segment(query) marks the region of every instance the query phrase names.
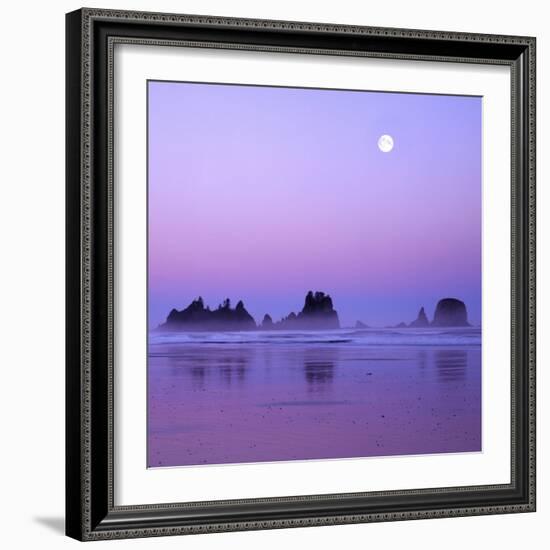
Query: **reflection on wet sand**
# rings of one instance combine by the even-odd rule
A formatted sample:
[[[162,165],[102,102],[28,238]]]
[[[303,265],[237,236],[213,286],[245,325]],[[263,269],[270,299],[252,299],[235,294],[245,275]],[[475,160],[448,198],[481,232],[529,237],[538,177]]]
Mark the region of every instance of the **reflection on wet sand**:
[[[226,357],[221,360],[219,368],[220,374],[223,381],[228,386],[235,382],[243,384],[246,375],[248,360],[244,357],[238,356],[240,357]]]
[[[235,382],[242,384],[246,377],[248,365],[251,360],[251,350],[228,350],[218,354],[215,361],[206,356],[199,355],[194,349],[186,349],[176,350],[173,345],[168,352],[163,354],[149,354],[149,362],[153,363],[163,359],[167,361],[174,377],[187,377],[189,372],[194,387],[203,388],[216,383],[207,379],[212,376],[217,376],[224,384],[229,386]]]
[[[205,388],[205,368],[202,366],[194,366],[190,368],[191,374],[191,378],[193,383],[193,387],[201,389]]]
[[[338,349],[329,349],[320,352],[317,350],[305,350],[303,357],[303,366],[305,378],[309,391],[322,391],[326,390],[334,378],[335,363],[338,361]]]
[[[481,346],[380,346],[335,344],[319,345],[291,343],[267,344],[188,344],[155,345],[149,355],[148,465],[166,466],[270,461],[475,451],[481,450]]]
[[[331,362],[312,361],[304,363],[304,369],[306,382],[312,387],[308,389],[316,389],[315,386],[322,386],[333,381],[334,373],[334,364]]]
[[[438,350],[435,354],[435,362],[439,378],[443,382],[456,382],[465,378],[466,374],[468,358],[467,352],[463,350]]]

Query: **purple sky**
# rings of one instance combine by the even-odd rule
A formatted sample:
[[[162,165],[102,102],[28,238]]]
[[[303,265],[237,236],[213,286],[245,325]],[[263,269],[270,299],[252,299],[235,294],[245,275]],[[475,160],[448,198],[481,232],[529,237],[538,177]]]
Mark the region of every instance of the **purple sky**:
[[[431,320],[437,299],[454,296],[466,302],[471,323],[479,324],[481,313],[481,97],[468,97],[161,82],[149,82],[149,327],[162,323],[172,307],[181,309],[200,294],[213,307],[229,296],[234,304],[240,299],[258,322],[268,312],[275,319],[301,309],[307,290],[323,290],[332,296],[342,324],[349,325],[358,320],[377,326],[413,321],[422,305]],[[381,134],[391,134],[395,144],[392,152],[382,153],[376,144]]]

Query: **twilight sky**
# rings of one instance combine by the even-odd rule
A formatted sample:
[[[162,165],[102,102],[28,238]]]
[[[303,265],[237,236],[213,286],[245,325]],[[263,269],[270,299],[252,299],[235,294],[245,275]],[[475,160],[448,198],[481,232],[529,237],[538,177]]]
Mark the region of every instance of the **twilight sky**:
[[[234,305],[240,298],[258,323],[266,312],[276,319],[302,308],[307,290],[329,292],[344,326],[360,320],[375,327],[413,321],[423,305],[431,321],[438,298],[455,297],[465,301],[472,324],[481,322],[481,97],[469,97],[181,83],[149,81],[149,327],[157,327],[172,308],[182,309],[200,294],[213,308],[228,296]],[[384,154],[376,143],[383,133],[393,136],[394,150]]]

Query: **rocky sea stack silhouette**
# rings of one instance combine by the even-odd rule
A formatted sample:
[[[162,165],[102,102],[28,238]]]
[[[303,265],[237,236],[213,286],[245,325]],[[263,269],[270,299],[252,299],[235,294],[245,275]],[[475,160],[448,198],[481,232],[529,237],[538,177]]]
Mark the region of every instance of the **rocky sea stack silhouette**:
[[[273,325],[272,329],[299,330],[327,330],[340,328],[339,318],[337,313],[334,309],[331,297],[323,292],[315,292],[309,291],[306,296],[304,306],[301,312],[297,315],[293,312]],[[264,328],[264,322],[261,327]]]
[[[468,321],[466,305],[463,302],[455,298],[444,298],[439,301],[436,307],[432,324],[432,326],[441,327],[466,327],[471,326]]]
[[[429,326],[429,322],[425,312],[424,307],[421,307],[416,320],[412,322],[409,326],[415,328],[422,328],[427,327]]]
[[[434,318],[431,324],[426,314],[424,307],[421,307],[417,317],[414,321],[409,324],[402,322],[389,328],[418,328],[441,327],[467,327],[471,326],[468,320],[466,305],[462,301],[455,298],[445,298],[440,300],[437,304],[434,315]]]
[[[267,330],[317,330],[336,329],[340,328],[338,313],[334,310],[331,296],[322,292],[314,292],[310,291],[306,296],[303,309],[297,315],[293,312],[278,322],[274,322],[269,314],[265,315],[259,328],[254,319],[247,311],[242,301],[238,302],[235,308],[231,308],[231,300],[227,299],[214,310],[205,305],[202,297],[197,298],[186,308],[180,311],[173,309],[169,314],[165,323],[158,326],[159,330],[172,331],[226,331]]]
[[[205,305],[203,299],[199,297],[183,310],[172,309],[165,322],[158,327],[159,330],[172,331],[238,331],[261,330],[271,331],[276,330],[323,330],[340,329],[340,324],[338,314],[329,295],[319,291],[315,292],[309,291],[306,296],[303,308],[298,314],[293,312],[275,323],[267,312],[259,326],[246,309],[241,299],[233,309],[228,298],[214,310]],[[420,308],[417,318],[409,324],[402,322],[389,328],[467,327],[471,326],[468,320],[466,305],[461,300],[454,298],[443,298],[437,304],[433,320],[430,324],[424,308]],[[358,320],[354,328],[365,329],[370,327]]]
[[[269,314],[265,314],[261,324],[261,328],[265,330],[272,330],[274,326],[273,320]]]
[[[243,302],[239,301],[234,309],[232,307],[228,298],[214,310],[204,306],[202,296],[195,300],[186,308],[180,311],[173,309],[168,316],[166,322],[158,328],[165,330],[198,331],[248,330],[252,330],[256,329],[256,324],[253,318],[245,308]]]

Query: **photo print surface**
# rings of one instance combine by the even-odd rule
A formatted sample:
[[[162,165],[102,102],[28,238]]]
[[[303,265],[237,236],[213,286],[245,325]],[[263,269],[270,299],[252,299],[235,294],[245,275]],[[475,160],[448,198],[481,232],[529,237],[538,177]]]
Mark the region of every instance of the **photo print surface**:
[[[467,452],[482,451],[481,363],[482,239],[482,101],[481,97],[161,81],[148,81],[148,373],[147,466],[159,467]]]

